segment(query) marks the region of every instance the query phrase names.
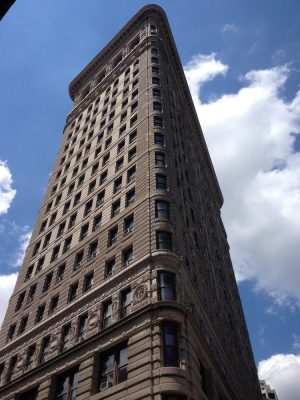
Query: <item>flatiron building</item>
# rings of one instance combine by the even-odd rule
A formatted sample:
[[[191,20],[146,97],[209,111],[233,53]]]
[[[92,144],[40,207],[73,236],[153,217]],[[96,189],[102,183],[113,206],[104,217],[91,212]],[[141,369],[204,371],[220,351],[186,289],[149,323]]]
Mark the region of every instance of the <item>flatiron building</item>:
[[[230,257],[226,235],[220,215],[223,199],[195,110],[166,16],[160,7],[151,4],[140,10],[70,84],[69,93],[74,105],[66,120],[61,144],[16,285],[0,333],[0,400],[81,400],[116,399],[139,400],[256,400],[261,398],[255,365]]]

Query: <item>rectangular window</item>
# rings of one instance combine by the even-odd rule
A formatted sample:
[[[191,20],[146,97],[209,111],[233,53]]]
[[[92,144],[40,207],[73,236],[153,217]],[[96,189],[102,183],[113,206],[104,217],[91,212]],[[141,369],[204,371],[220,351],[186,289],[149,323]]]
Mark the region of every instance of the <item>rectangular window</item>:
[[[153,119],[153,121],[154,127],[158,127],[162,128],[163,126],[163,120],[162,118],[158,116],[154,116]]]
[[[175,275],[170,272],[164,271],[158,273],[158,297],[160,301],[175,301],[176,299],[175,284]]]
[[[122,176],[120,177],[114,181],[114,193],[116,193],[120,191],[122,187]]]
[[[94,242],[90,244],[89,249],[89,256],[88,258],[90,259],[96,257],[97,255],[98,244],[98,240],[94,241]]]
[[[66,223],[65,221],[63,222],[59,225],[57,233],[57,237],[59,237],[63,234],[65,227]]]
[[[125,140],[123,140],[118,144],[117,151],[118,154],[124,150],[125,146]]]
[[[126,289],[128,290],[123,291],[121,295],[122,306],[121,311],[121,318],[123,318],[131,314],[132,308],[132,293],[131,289]]]
[[[63,248],[63,253],[67,252],[71,247],[72,237],[73,236],[70,236],[65,240]]]
[[[128,353],[127,343],[123,343],[118,346],[108,350],[101,354],[100,361],[100,385],[99,390],[101,391],[127,380]]]
[[[57,380],[55,391],[55,400],[75,400],[78,386],[79,372],[79,368],[77,367],[63,373],[63,374],[58,375]]]
[[[82,226],[80,233],[80,240],[83,240],[86,236],[87,238],[89,227],[89,223],[86,223],[86,224]]]
[[[167,367],[179,367],[179,359],[178,336],[178,329],[177,325],[169,323],[164,325],[163,326],[162,328],[163,332],[163,344],[164,366]]]
[[[81,192],[80,192],[76,194],[74,198],[73,207],[74,207],[79,204],[81,196]]]
[[[25,295],[25,291],[21,293],[18,298],[16,306],[15,311],[17,311],[21,308],[24,301]]]
[[[94,231],[100,227],[101,227],[102,219],[102,213],[99,214],[94,218],[93,223],[93,231]]]
[[[48,360],[49,353],[50,337],[51,336],[45,336],[47,337],[43,338],[41,347],[40,358],[40,363],[44,362]]]
[[[36,350],[36,346],[35,344],[31,346],[30,346],[27,351],[26,359],[25,364],[25,369],[27,370],[31,368],[34,360]],[[30,396],[29,399],[30,400]]]
[[[157,231],[156,234],[156,248],[159,250],[172,250],[172,236],[170,232],[162,231]]]
[[[113,274],[115,270],[115,256],[114,258],[106,262],[105,271],[105,277],[107,278],[113,275]]]
[[[111,217],[113,217],[119,213],[120,211],[120,207],[121,203],[119,198],[118,200],[113,203],[111,209]]]
[[[43,288],[43,292],[45,292],[50,288],[52,280],[53,274],[53,272],[52,272],[48,274],[47,274],[45,278]]]
[[[135,201],[135,189],[133,189],[129,191],[126,195],[126,206],[128,206],[134,203]]]
[[[85,204],[84,215],[85,216],[89,215],[91,213],[93,204],[93,199],[90,200],[90,201]]]
[[[11,324],[8,331],[7,340],[8,341],[12,340],[16,329],[16,324],[12,324],[12,326]]]
[[[50,302],[49,311],[49,315],[54,314],[52,313],[56,312],[58,306],[59,296],[56,296],[52,298]]]
[[[127,183],[131,182],[135,180],[136,172],[136,166],[134,166],[128,170],[127,175]]]
[[[108,246],[112,246],[117,240],[118,236],[118,228],[117,226],[113,228],[109,231],[108,238]]]
[[[45,308],[45,304],[41,305],[40,305],[37,310],[35,319],[35,323],[40,323],[38,322],[42,321],[44,314]]]
[[[75,270],[81,267],[83,262],[84,250],[82,250],[77,253],[76,253],[75,257],[74,266],[74,270]]]
[[[75,225],[77,214],[78,213],[75,213],[70,216],[68,228],[70,229],[71,228]]]
[[[61,351],[63,351],[69,348],[71,343],[71,324],[68,324],[64,326],[62,332],[61,347]]]
[[[25,330],[27,325],[28,319],[28,315],[23,317],[21,318],[23,319],[21,319],[18,331],[18,334],[22,334]]]
[[[100,184],[103,184],[107,179],[108,174],[107,170],[101,174],[100,179]]]
[[[112,321],[112,301],[110,300],[108,301],[106,301],[103,305],[102,322],[102,328],[105,328],[111,325]]]
[[[44,263],[45,257],[46,256],[44,256],[40,258],[37,263],[36,270],[35,274],[36,274],[41,270]]]
[[[35,284],[30,287],[27,299],[27,303],[33,301],[34,296],[36,291],[37,284]]]
[[[160,102],[156,101],[154,102],[153,103],[153,110],[156,111],[162,111],[162,104]]]
[[[169,219],[170,215],[170,207],[168,202],[161,200],[156,200],[155,203],[155,214],[156,218],[165,219]]]
[[[18,358],[17,356],[13,356],[10,360],[7,374],[7,382],[10,382],[15,371],[16,363],[17,365],[17,358]]]
[[[103,189],[99,194],[98,192],[96,203],[96,207],[97,207],[101,206],[104,202],[105,192]]]
[[[52,252],[51,259],[52,262],[56,260],[58,258],[60,247],[60,245],[56,245],[58,246],[55,246]]]
[[[130,127],[132,127],[136,124],[138,119],[138,115],[136,113],[130,120]]]
[[[165,175],[157,174],[156,175],[156,188],[159,189],[167,189],[167,177]]]
[[[77,338],[80,342],[80,340],[84,340],[86,337],[88,329],[88,316],[89,315],[85,314],[79,317],[78,326]]]
[[[133,258],[133,247],[131,246],[122,252],[122,256],[123,266],[125,267],[129,265],[132,262]]]
[[[129,216],[124,220],[124,233],[126,234],[132,232],[134,227],[134,216],[133,214]]]
[[[166,165],[166,157],[164,153],[159,152],[155,152],[155,165],[161,167],[165,167]]]
[[[124,159],[123,157],[121,158],[116,161],[116,172],[118,171],[123,167],[124,163]]]
[[[93,272],[85,276],[84,281],[83,291],[85,292],[91,289],[93,285],[94,279],[94,274]]]
[[[78,283],[77,281],[76,283],[72,284],[69,289],[69,293],[68,300],[69,302],[73,301],[77,297]]]

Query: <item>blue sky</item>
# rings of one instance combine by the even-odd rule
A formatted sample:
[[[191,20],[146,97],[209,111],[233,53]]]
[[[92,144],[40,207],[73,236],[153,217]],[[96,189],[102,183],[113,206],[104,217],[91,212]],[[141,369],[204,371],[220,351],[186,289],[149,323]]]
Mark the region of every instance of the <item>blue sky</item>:
[[[300,388],[292,374],[300,372],[300,328],[299,317],[300,295],[299,248],[300,228],[300,119],[300,26],[299,22],[300,4],[298,0],[254,0],[250,2],[238,0],[170,0],[155,2],[164,8],[167,13],[181,59],[184,66],[200,120],[225,198],[222,214],[226,229],[255,357],[260,372],[277,390],[281,399],[295,400]],[[0,301],[4,304],[10,293],[22,254],[35,220],[60,142],[66,115],[73,108],[68,94],[68,85],[76,75],[138,10],[147,3],[137,0],[114,0],[109,2],[97,0],[54,0],[50,2],[28,0],[16,2],[0,24],[0,88]],[[279,369],[283,365],[286,376]]]

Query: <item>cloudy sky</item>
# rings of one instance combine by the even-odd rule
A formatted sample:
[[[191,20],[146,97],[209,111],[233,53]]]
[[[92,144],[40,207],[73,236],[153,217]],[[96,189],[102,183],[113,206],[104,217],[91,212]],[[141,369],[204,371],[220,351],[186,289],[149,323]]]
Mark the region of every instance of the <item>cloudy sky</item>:
[[[166,0],[157,2],[167,13],[208,146],[225,199],[222,213],[231,249],[231,253],[260,377],[265,379],[277,390],[280,400],[298,400],[300,388],[300,245],[300,26],[299,22],[300,4],[298,0],[255,0],[248,2],[237,0]],[[68,85],[75,76],[113,36],[145,3],[139,0],[87,0],[54,0],[50,2],[29,0],[16,2],[0,24],[0,88],[0,324],[37,214],[60,141],[66,115],[71,110],[72,104],[68,96]]]

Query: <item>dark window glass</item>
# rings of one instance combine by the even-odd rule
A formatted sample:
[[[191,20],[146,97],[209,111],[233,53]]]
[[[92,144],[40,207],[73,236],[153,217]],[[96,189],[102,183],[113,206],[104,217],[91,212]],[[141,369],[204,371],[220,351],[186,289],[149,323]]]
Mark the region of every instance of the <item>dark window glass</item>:
[[[175,301],[176,299],[175,284],[175,276],[173,273],[167,272],[159,272],[158,277],[158,294],[159,300],[164,301]]]
[[[77,283],[71,285],[69,289],[69,302],[74,300],[76,298],[77,294],[78,286],[78,282],[75,282]]]
[[[132,306],[132,293],[130,289],[123,291],[121,296],[122,300],[121,316],[122,318],[127,316],[131,314]]]
[[[77,336],[78,340],[82,340],[86,338],[88,327],[88,315],[86,314],[81,316],[80,317],[78,323],[78,332]]]
[[[45,309],[45,304],[44,304],[40,306],[39,306],[37,310],[35,321],[35,323],[39,323],[43,318]]]
[[[79,368],[77,367],[58,376],[57,379],[55,395],[55,400],[76,400],[76,395],[78,386],[79,372]]]
[[[36,345],[33,345],[28,348],[25,364],[25,369],[30,369],[33,363],[36,350]]]
[[[15,311],[18,311],[21,307],[24,301],[25,295],[25,291],[21,293],[18,298],[16,306]]]
[[[113,228],[109,231],[109,235],[108,244],[109,246],[113,245],[117,240],[118,236],[118,228],[117,226]]]
[[[100,391],[104,390],[112,386],[127,380],[128,351],[127,343],[123,343],[117,347],[110,349],[101,355],[100,370]]]
[[[123,263],[123,264],[125,267],[131,263],[133,259],[133,249],[134,248],[130,247],[123,251],[122,259]]]
[[[164,366],[169,367],[178,367],[179,365],[179,360],[178,337],[178,327],[174,324],[167,324],[163,325],[163,339],[164,361]]]
[[[115,258],[112,259],[106,262],[105,275],[107,277],[111,277],[115,270]]]
[[[15,367],[16,367],[18,357],[17,356],[13,356],[10,360],[7,374],[7,382],[10,382],[15,371]]]
[[[27,325],[28,320],[28,316],[24,316],[24,318],[23,316],[20,322],[18,333],[18,334],[22,334],[25,330]]]
[[[126,196],[126,206],[128,206],[134,203],[135,201],[135,189],[133,189],[127,193]]]
[[[122,176],[120,177],[114,181],[114,193],[118,192],[118,190],[119,192],[122,186]]]
[[[105,191],[104,190],[102,191],[99,193],[98,193],[97,197],[96,206],[98,207],[103,204],[105,195]]]
[[[63,264],[59,266],[57,270],[56,278],[56,282],[58,282],[62,280],[64,275],[65,269],[65,264]]]
[[[48,274],[47,274],[45,278],[43,289],[43,292],[47,291],[50,288],[52,280],[53,274],[53,272],[52,272]]]
[[[134,216],[133,214],[129,216],[124,220],[124,231],[125,235],[127,233],[133,232],[132,231],[134,227]]]
[[[112,321],[111,322],[112,314],[112,301],[110,300],[106,302],[103,305],[102,323],[102,327],[105,328],[111,325]]]
[[[160,250],[172,250],[172,238],[171,233],[164,231],[157,231],[156,233],[157,245],[157,249]]]
[[[127,181],[128,183],[134,180],[136,175],[136,166],[134,166],[128,170],[127,175]]]
[[[84,250],[79,251],[75,256],[74,267],[75,270],[81,267],[81,266],[83,262]]]
[[[84,282],[84,292],[85,292],[91,289],[93,285],[94,277],[94,273],[91,273],[86,276],[85,275]]]
[[[100,227],[101,226],[102,218],[102,214],[99,214],[94,218],[93,223],[93,231],[94,231]]]
[[[89,223],[86,223],[86,224],[82,226],[80,233],[80,240],[82,240],[88,235]]]
[[[37,400],[38,398],[38,387],[35,387],[19,395],[18,400]]]
[[[50,302],[49,311],[49,315],[54,314],[52,313],[56,312],[58,306],[59,296],[56,296],[52,298]]]
[[[120,199],[116,201],[112,204],[111,213],[111,217],[113,217],[119,213],[120,211],[120,203],[121,205]]]
[[[156,166],[165,167],[166,165],[166,158],[164,153],[159,152],[155,152],[155,164]]]
[[[15,333],[16,325],[17,324],[14,324],[10,325],[8,332],[7,339],[8,341],[13,339],[14,333]]]
[[[170,216],[169,203],[165,201],[159,200],[158,199],[155,203],[155,215],[157,218],[168,219],[169,219]]]
[[[167,189],[167,177],[165,175],[157,174],[156,175],[156,188],[159,189]]]
[[[97,239],[96,241],[90,244],[89,249],[89,259],[92,258],[93,258],[97,256],[98,243]]]
[[[58,246],[55,246],[52,252],[51,260],[52,262],[56,260],[58,258],[60,247],[60,245],[56,245]]]
[[[37,284],[35,284],[30,287],[27,299],[27,302],[31,302],[33,300],[36,290]]]
[[[40,361],[41,363],[45,361],[47,361],[49,353],[50,337],[49,335],[42,340],[42,343],[40,357]]]
[[[71,324],[67,324],[67,325],[63,327],[62,334],[61,347],[61,351],[63,351],[69,348],[71,343]]]

